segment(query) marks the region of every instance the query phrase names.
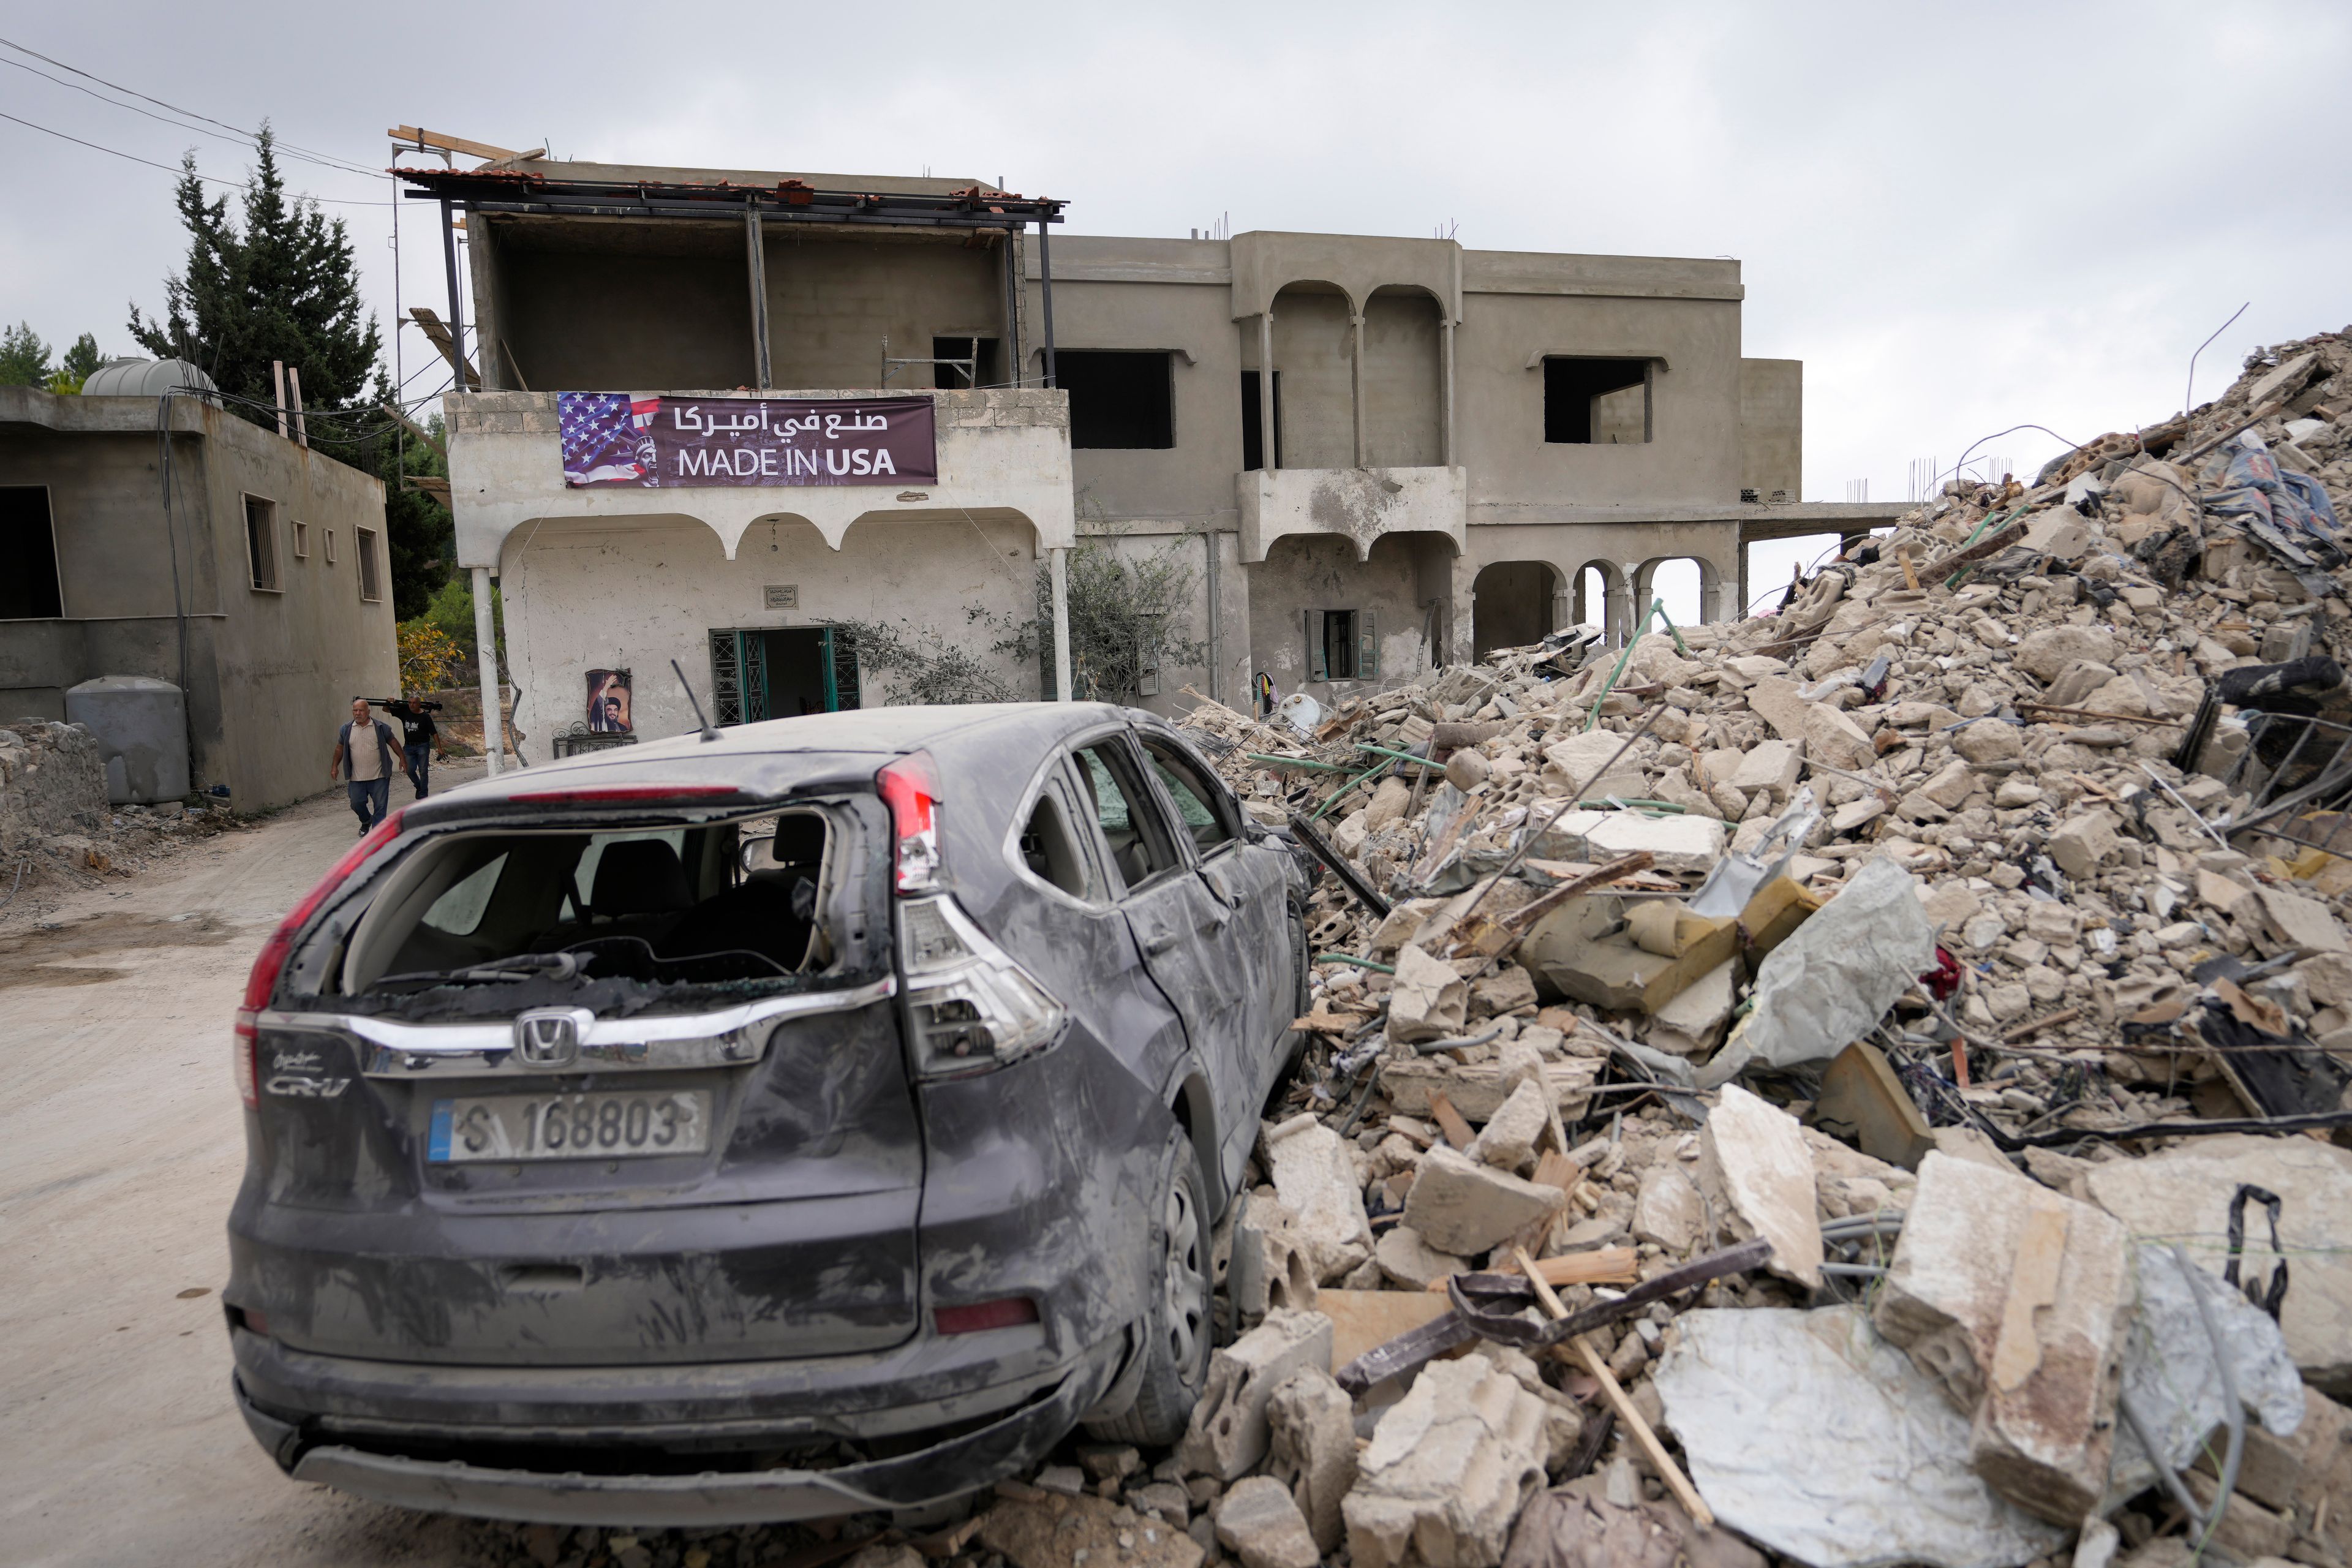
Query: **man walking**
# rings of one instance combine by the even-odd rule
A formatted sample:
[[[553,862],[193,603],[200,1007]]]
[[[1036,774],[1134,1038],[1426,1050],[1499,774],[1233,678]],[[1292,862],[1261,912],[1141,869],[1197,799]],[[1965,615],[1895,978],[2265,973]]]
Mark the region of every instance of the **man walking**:
[[[346,780],[349,804],[359,819],[359,836],[363,837],[387,815],[389,783],[394,766],[393,736],[389,725],[372,718],[369,702],[363,698],[354,697],[352,703],[352,719],[340,728],[329,775],[331,782],[340,775]]]
[[[437,751],[440,760],[446,763],[446,742],[441,741],[430,712],[442,705],[413,696],[383,704],[384,710],[402,723],[404,771],[415,790],[415,799],[424,799],[428,794],[430,752]]]

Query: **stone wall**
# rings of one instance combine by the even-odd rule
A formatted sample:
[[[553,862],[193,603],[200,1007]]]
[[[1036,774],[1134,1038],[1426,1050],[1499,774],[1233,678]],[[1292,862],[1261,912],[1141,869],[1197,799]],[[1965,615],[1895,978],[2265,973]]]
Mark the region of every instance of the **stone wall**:
[[[103,831],[110,815],[105,775],[97,741],[86,727],[36,719],[20,719],[0,728],[0,854],[14,854],[37,838],[54,835]]]

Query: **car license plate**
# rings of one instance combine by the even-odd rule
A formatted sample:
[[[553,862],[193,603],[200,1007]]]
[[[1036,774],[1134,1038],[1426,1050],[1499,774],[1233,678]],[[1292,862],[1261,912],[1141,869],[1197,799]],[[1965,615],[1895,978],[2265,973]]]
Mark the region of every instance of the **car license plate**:
[[[708,1090],[616,1091],[445,1099],[433,1102],[427,1156],[432,1163],[498,1162],[652,1156],[703,1152],[709,1148],[711,1097]]]

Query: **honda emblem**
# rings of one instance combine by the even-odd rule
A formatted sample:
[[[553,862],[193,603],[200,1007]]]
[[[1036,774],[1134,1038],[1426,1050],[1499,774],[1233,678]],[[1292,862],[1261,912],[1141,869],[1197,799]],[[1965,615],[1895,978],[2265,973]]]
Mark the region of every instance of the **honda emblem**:
[[[582,1008],[549,1008],[527,1011],[518,1016],[514,1023],[517,1054],[526,1064],[541,1067],[561,1067],[572,1063],[577,1056],[583,1035],[593,1021],[593,1012]]]

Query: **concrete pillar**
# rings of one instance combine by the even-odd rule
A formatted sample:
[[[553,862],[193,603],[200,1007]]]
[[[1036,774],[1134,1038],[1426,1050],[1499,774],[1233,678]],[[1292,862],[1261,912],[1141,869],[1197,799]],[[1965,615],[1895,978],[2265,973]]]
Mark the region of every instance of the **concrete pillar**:
[[[483,732],[488,773],[495,775],[501,771],[505,739],[489,572],[486,567],[477,566],[471,569],[475,625],[483,718]]]
[[[1556,587],[1551,595],[1551,611],[1549,630],[1557,631],[1577,623],[1580,618],[1580,606],[1574,602],[1578,595],[1575,590],[1567,585],[1576,580],[1556,567],[1555,572],[1559,574],[1557,580],[1561,585]]]
[[[750,291],[750,326],[753,345],[755,386],[764,391],[772,387],[772,379],[767,294],[765,279],[763,227],[755,198],[746,207],[747,268]]]
[[[1351,400],[1353,406],[1353,464],[1360,468],[1366,466],[1364,364],[1365,320],[1361,312],[1351,312],[1352,344],[1351,356]]]
[[[1052,547],[1049,551],[1049,563],[1055,655],[1055,701],[1072,700],[1072,668],[1069,637],[1067,563],[1068,547]]]
[[[1449,310],[1442,318],[1442,463],[1448,467],[1456,466],[1455,366],[1455,324]]]
[[[1633,607],[1633,590],[1623,578],[1607,587],[1604,626],[1609,645],[1621,647],[1628,641],[1634,614]]]
[[[1202,531],[1206,553],[1205,567],[1207,600],[1207,667],[1208,694],[1212,700],[1222,701],[1222,622],[1220,547],[1218,532],[1213,528]]]
[[[1750,576],[1749,544],[1743,537],[1736,545],[1736,584],[1737,601],[1730,613],[1725,618],[1728,620],[1745,619],[1753,602]]]
[[[1258,364],[1262,466],[1265,471],[1270,472],[1278,468],[1276,438],[1275,372],[1271,325],[1273,315],[1270,306],[1259,316],[1259,347]]]

